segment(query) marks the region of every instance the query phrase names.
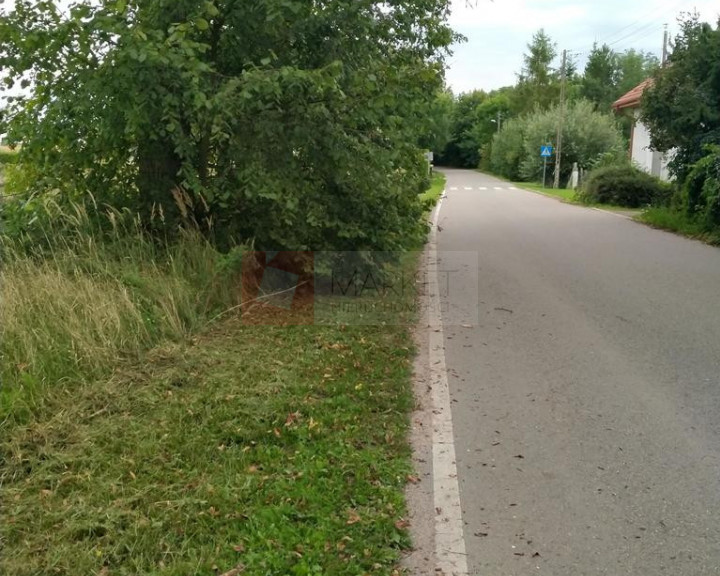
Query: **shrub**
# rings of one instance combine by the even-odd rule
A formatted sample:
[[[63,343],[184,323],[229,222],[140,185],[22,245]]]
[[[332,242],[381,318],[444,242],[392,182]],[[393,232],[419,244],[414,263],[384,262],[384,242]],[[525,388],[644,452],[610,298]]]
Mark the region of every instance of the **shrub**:
[[[516,118],[508,121],[504,124],[500,132],[495,135],[491,144],[490,159],[490,165],[492,172],[514,181],[519,180],[520,176],[520,164],[524,156],[525,126],[524,118]]]
[[[720,146],[706,146],[706,156],[691,166],[683,188],[683,197],[688,214],[692,217],[698,218],[708,231],[720,226]]]
[[[570,178],[574,162],[582,169],[591,169],[600,156],[607,155],[619,159],[626,155],[626,148],[621,132],[613,116],[596,111],[589,101],[579,100],[569,104],[564,112],[561,180],[563,184]],[[560,110],[558,106],[546,111],[538,111],[527,117],[525,129],[524,154],[520,166],[520,175],[524,181],[539,181],[543,173],[543,160],[539,154],[540,144],[555,143]],[[548,173],[554,170],[554,157],[548,161]]]
[[[593,203],[610,204],[634,208],[658,202],[664,202],[671,194],[672,186],[637,168],[629,165],[602,167],[591,172],[587,179],[580,197],[585,203]]]
[[[538,110],[507,122],[492,141],[490,167],[493,172],[512,180],[541,181],[544,162],[539,153],[541,144],[555,144],[560,108],[556,106],[549,110]],[[564,184],[569,178],[575,162],[582,169],[594,168],[597,162],[621,162],[626,155],[626,147],[621,132],[612,116],[595,111],[592,104],[583,100],[570,103],[564,112],[563,135],[563,158],[561,180]],[[552,177],[555,158],[548,161],[548,178]]]

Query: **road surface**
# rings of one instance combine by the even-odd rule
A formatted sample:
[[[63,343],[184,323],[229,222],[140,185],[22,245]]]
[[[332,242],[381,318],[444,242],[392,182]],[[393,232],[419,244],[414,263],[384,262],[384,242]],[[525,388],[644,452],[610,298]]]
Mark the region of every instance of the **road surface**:
[[[447,170],[447,194],[439,217],[438,252],[477,251],[479,268],[478,321],[471,326],[445,325],[445,355],[450,385],[459,483],[469,574],[491,576],[545,574],[555,576],[608,575],[720,575],[720,249],[654,230],[617,215],[562,203],[472,171]],[[453,290],[472,299],[475,290]]]

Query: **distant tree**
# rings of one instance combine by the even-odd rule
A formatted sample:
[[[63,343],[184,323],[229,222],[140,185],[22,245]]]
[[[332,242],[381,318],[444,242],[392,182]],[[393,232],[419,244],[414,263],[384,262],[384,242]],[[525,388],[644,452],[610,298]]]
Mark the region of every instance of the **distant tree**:
[[[677,148],[677,153],[671,163],[671,171],[683,181],[691,166],[706,154],[706,144],[720,144],[720,23],[714,28],[709,24],[700,22],[697,15],[691,15],[683,21],[667,66],[657,70],[654,76],[654,86],[644,94],[642,109],[642,119],[650,129],[652,145],[655,149],[665,151]]]
[[[617,55],[616,61],[617,69],[616,75],[617,87],[617,97],[631,90],[653,74],[660,66],[659,58],[652,53],[630,49]]]
[[[599,46],[595,43],[586,64],[580,92],[581,96],[595,104],[596,108],[602,111],[609,111],[612,103],[617,98],[618,92],[617,86],[618,74],[618,56],[605,44]]]
[[[439,91],[433,101],[428,104],[427,115],[427,126],[420,138],[419,144],[421,148],[429,150],[441,157],[453,135],[453,116],[455,105],[453,94],[448,90],[444,89]]]
[[[473,168],[478,166],[479,160],[479,151],[481,144],[477,141],[476,129],[478,118],[477,114],[479,106],[487,99],[487,93],[480,90],[461,94],[457,96],[453,107],[451,137],[443,155],[438,159],[439,163],[453,166]]]
[[[515,105],[519,112],[527,112],[536,107],[546,110],[557,98],[559,93],[558,70],[551,67],[557,56],[556,45],[542,28],[534,34],[531,42],[527,45],[528,51],[524,56],[524,62],[522,70],[519,76],[515,101]]]

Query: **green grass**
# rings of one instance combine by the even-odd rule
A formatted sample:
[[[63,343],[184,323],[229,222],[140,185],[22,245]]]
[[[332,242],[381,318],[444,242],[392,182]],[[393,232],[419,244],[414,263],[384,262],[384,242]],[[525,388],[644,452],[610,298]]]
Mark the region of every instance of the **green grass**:
[[[675,209],[668,207],[651,207],[643,212],[637,219],[637,220],[653,227],[670,231],[715,245],[720,245],[720,231],[710,232],[698,221],[689,217],[685,211]]]
[[[430,189],[424,193],[420,195],[420,200],[432,206],[438,202],[445,188],[446,178],[444,174],[435,171],[432,176],[431,185]]]
[[[51,388],[32,423],[2,426],[2,554],[0,572],[18,576],[28,574],[152,574],[175,575],[224,573],[242,564],[247,574],[392,574],[401,548],[408,545],[404,520],[403,486],[410,471],[406,434],[412,399],[409,383],[411,348],[407,329],[340,327],[248,327],[231,320],[190,344],[170,345],[154,350],[145,364],[121,366],[110,379]]]
[[[541,184],[524,182],[514,182],[513,184],[517,187],[541,193],[545,195],[559,198],[568,201],[574,201],[577,193],[573,190],[561,189],[554,189],[550,187],[544,188]]]
[[[17,242],[4,241],[4,287],[0,348],[3,381],[0,432],[0,573],[11,575],[187,575],[250,574],[331,575],[396,574],[401,551],[409,546],[403,489],[412,470],[407,434],[412,403],[411,370],[413,346],[407,325],[412,315],[383,325],[359,326],[351,314],[329,325],[252,326],[233,313],[211,321],[239,300],[236,254],[224,256],[192,234],[171,248],[148,241],[140,231],[116,222],[107,235],[89,232],[86,213],[61,216],[76,221],[79,233],[61,236],[28,255]],[[427,199],[437,199],[445,185],[438,175]],[[410,254],[401,265],[413,272],[416,262]]]

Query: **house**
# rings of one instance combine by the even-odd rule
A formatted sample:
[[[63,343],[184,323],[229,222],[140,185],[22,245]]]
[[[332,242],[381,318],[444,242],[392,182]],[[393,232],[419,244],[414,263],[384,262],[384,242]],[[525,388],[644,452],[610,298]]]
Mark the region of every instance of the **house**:
[[[615,111],[628,113],[634,119],[630,139],[630,157],[639,167],[649,173],[659,177],[664,180],[669,180],[668,162],[672,157],[672,151],[665,153],[653,150],[650,145],[650,132],[640,119],[640,103],[644,91],[651,86],[653,81],[649,78],[614,102],[613,107]]]

